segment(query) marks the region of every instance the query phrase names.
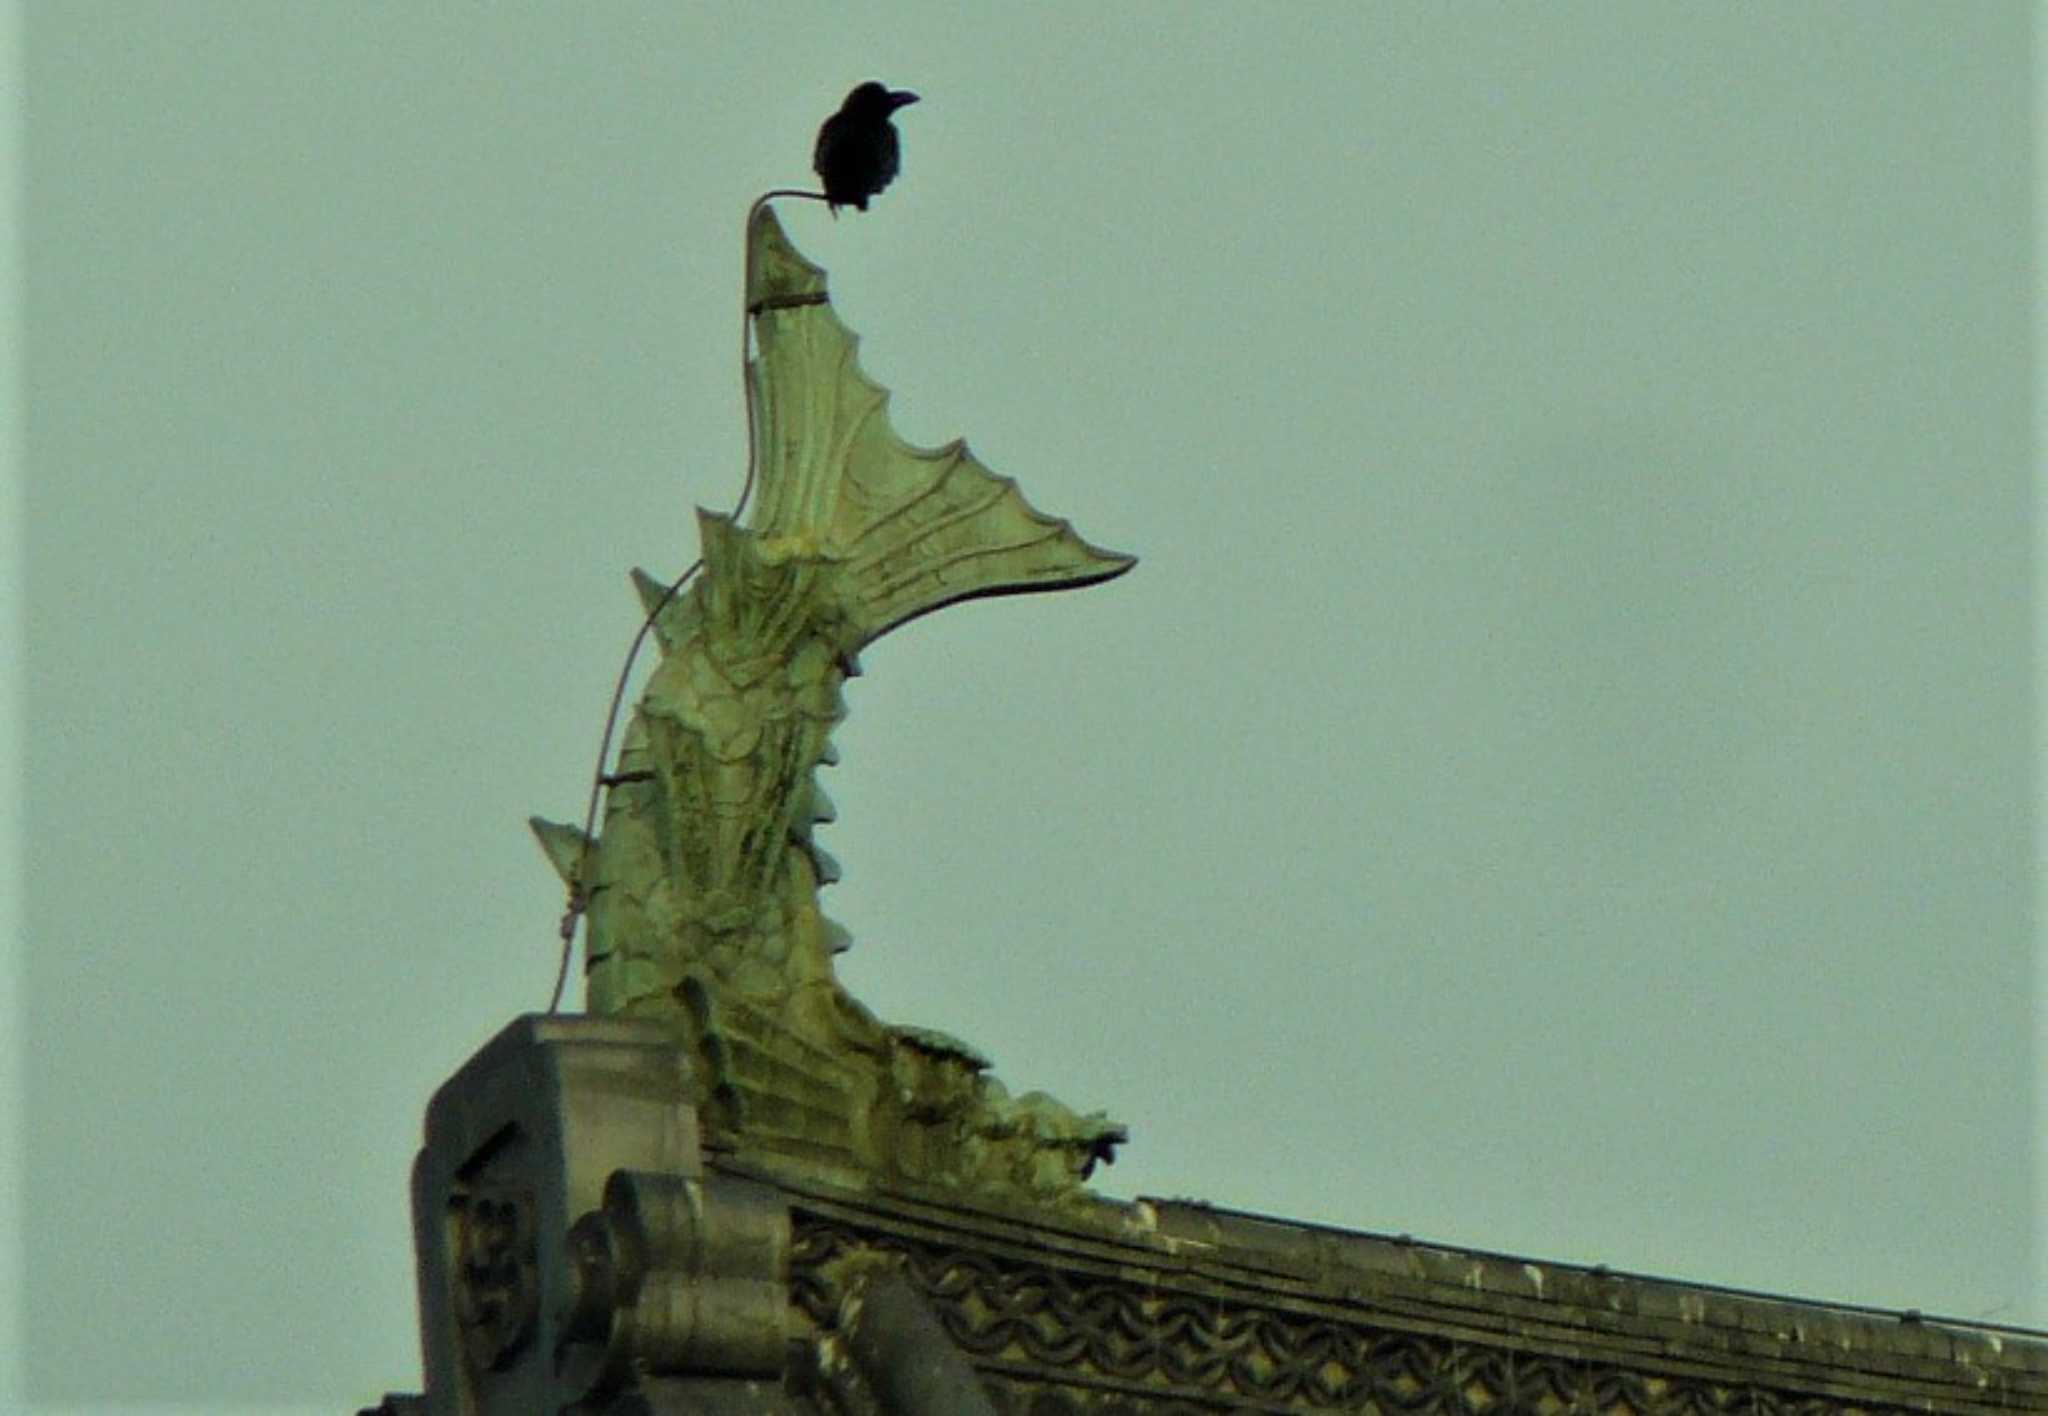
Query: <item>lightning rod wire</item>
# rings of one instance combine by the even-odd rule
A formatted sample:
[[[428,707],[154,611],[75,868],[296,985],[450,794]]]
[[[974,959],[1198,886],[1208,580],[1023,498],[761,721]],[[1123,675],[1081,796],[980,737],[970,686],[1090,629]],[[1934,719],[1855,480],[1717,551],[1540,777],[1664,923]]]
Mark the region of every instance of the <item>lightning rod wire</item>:
[[[701,556],[684,570],[646,614],[627,651],[612,694],[592,780],[582,832],[582,844],[569,884],[567,905],[557,930],[561,946],[557,973],[547,1013],[559,1013],[572,957],[578,920],[585,914],[589,901],[582,877],[594,840],[597,813],[607,780],[605,771],[625,691],[638,653],[660,616],[702,565]],[[757,481],[758,435],[755,384],[750,372],[751,298],[754,278],[751,232],[757,212],[777,197],[826,201],[825,193],[793,189],[773,189],[756,198],[748,208],[743,232],[744,266],[740,342],[740,367],[745,403],[747,442],[747,459],[743,488],[729,518],[736,523],[744,511]]]

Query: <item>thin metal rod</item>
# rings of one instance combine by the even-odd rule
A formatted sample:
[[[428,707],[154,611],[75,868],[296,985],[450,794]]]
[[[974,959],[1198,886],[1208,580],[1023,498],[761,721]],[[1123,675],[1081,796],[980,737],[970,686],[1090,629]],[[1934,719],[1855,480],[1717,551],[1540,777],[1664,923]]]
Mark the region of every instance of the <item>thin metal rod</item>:
[[[700,557],[669,585],[661,599],[647,612],[627,651],[612,694],[598,753],[583,825],[583,842],[569,886],[567,905],[558,927],[561,948],[558,969],[547,1012],[558,1014],[566,985],[578,922],[589,906],[583,875],[587,863],[602,792],[609,781],[606,770],[624,694],[638,654],[654,624],[685,585],[703,565]],[[825,193],[793,189],[773,189],[756,198],[749,206],[743,230],[744,272],[740,329],[740,368],[746,409],[747,461],[742,491],[729,517],[736,523],[747,506],[756,481],[758,435],[754,381],[750,375],[750,314],[747,302],[753,286],[753,250],[750,233],[757,212],[777,197],[826,201]]]

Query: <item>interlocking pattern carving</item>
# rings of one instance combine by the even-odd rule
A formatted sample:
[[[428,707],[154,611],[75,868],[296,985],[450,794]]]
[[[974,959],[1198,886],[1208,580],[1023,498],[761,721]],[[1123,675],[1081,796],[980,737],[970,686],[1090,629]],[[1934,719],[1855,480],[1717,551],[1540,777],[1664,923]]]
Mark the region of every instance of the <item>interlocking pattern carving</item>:
[[[957,1343],[1001,1386],[1009,1376],[1042,1391],[1047,1384],[1096,1389],[1109,1399],[1087,1409],[1124,1410],[1149,1416],[1215,1411],[1336,1411],[1409,1416],[1871,1416],[1906,1416],[1904,1408],[1550,1356],[1361,1323],[1134,1280],[1026,1262],[801,1215],[792,1255],[796,1300],[820,1325],[829,1325],[836,1299],[820,1268],[858,1249],[899,1255]],[[1011,1409],[1028,1412],[1080,1409],[1020,1395]]]

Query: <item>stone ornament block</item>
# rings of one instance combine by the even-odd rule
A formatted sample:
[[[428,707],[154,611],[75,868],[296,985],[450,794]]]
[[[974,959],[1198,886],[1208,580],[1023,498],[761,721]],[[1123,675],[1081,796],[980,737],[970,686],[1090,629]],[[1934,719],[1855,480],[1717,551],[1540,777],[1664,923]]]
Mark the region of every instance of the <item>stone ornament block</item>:
[[[576,1302],[568,1243],[576,1219],[603,1206],[607,1180],[619,1170],[689,1177],[702,1175],[694,1101],[672,1032],[658,1023],[618,1018],[526,1014],[508,1025],[437,1091],[427,1111],[424,1146],[413,1169],[413,1203],[428,1412],[433,1416],[475,1416],[489,1412],[554,1412],[566,1403],[553,1360]]]

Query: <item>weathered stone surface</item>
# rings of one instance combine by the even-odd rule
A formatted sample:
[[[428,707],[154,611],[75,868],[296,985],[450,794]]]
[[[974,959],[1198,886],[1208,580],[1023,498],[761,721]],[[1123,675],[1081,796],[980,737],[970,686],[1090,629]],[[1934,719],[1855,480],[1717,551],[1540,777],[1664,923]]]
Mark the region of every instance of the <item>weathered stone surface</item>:
[[[794,1283],[807,1312],[826,1301],[818,1274],[857,1251],[895,1255],[931,1298],[951,1336],[978,1364],[1001,1411],[1024,1413],[1361,1412],[1628,1413],[1632,1416],[1693,1416],[1710,1412],[1810,1416],[2048,1411],[2048,1342],[2043,1335],[1757,1295],[1443,1247],[1159,1200],[1048,1215],[972,1213],[899,1195],[851,1198],[814,1194],[794,1199]]]
[[[676,1120],[685,1059],[661,1025],[597,1019],[525,1019],[488,1046],[435,1098],[416,1194],[428,1391],[422,1406],[388,1398],[389,1416],[497,1416],[501,1413],[907,1413],[971,1382],[1009,1416],[1247,1412],[1490,1413],[1494,1416],[1900,1416],[2048,1412],[2048,1335],[1759,1295],[1247,1215],[1183,1201],[965,1199],[957,1189],[826,1174],[788,1156],[704,1148]],[[465,1252],[460,1237],[481,1197],[532,1197],[489,1231],[494,1238]],[[889,1283],[884,1326],[861,1337],[862,1284]],[[919,1364],[914,1381],[895,1381],[897,1362]]]
[[[424,1366],[435,1412],[538,1411],[553,1388],[548,1359],[563,1341],[562,1324],[574,1301],[569,1243],[571,1223],[600,1205],[614,1173],[650,1171],[691,1179],[702,1174],[694,1101],[667,1029],[647,1021],[529,1016],[516,1020],[476,1053],[434,1096],[427,1113],[425,1143],[413,1170],[413,1205]]]

